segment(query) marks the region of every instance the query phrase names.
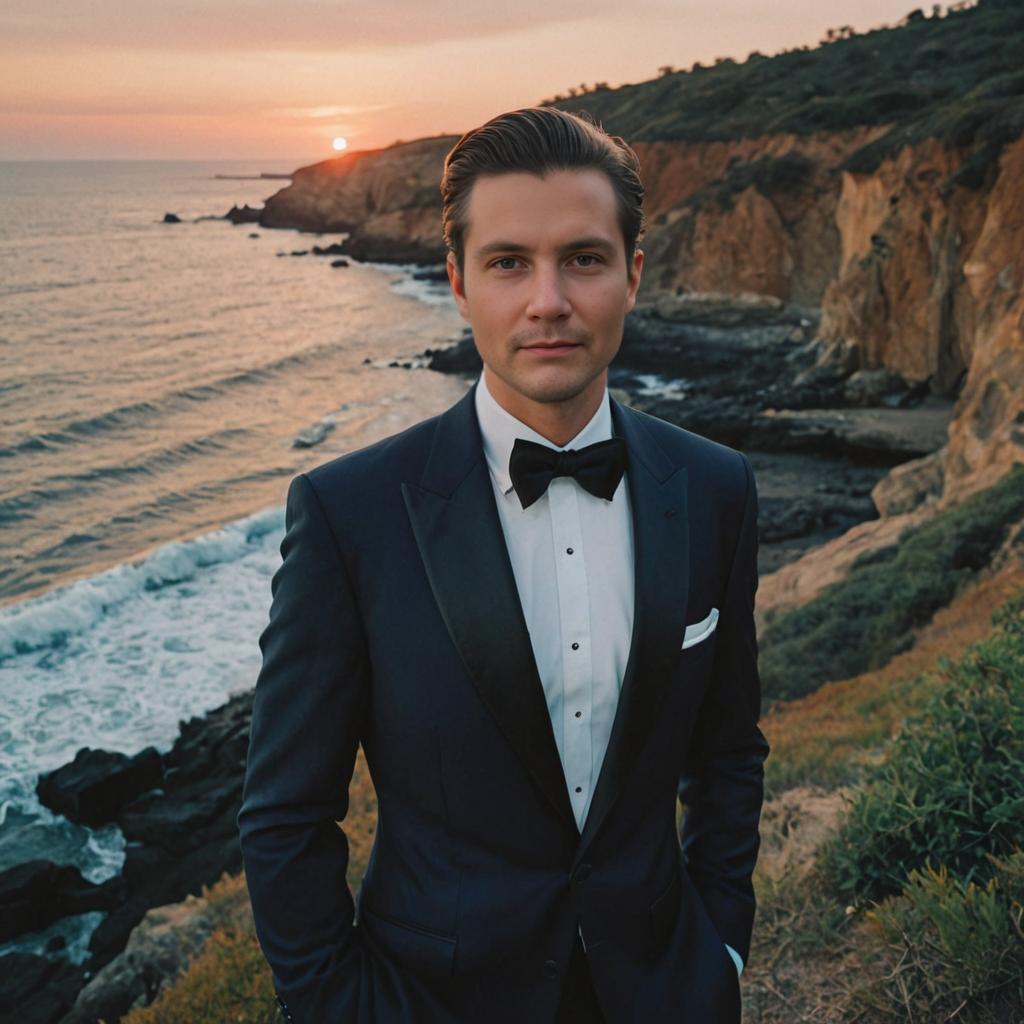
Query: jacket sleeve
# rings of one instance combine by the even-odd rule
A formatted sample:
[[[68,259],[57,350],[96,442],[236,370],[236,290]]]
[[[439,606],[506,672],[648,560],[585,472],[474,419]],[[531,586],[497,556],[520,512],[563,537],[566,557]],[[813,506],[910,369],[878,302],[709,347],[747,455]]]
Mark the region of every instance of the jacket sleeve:
[[[688,871],[722,940],[734,949],[745,962],[748,958],[756,902],[751,879],[759,848],[759,822],[763,796],[763,763],[770,749],[758,725],[760,710],[760,687],[754,605],[758,581],[757,492],[752,468],[747,458],[740,453],[745,477],[745,491],[738,535],[722,603],[710,683],[698,714],[678,791],[686,812],[681,829],[681,842]]]
[[[285,535],[281,545],[282,562],[272,580],[269,622],[258,640],[264,657],[256,683],[242,802],[238,817],[239,835],[257,935],[273,973],[278,999],[288,1021],[356,1021],[365,954],[354,921],[354,902],[345,878],[349,856],[347,839],[339,824],[348,812],[348,793],[371,681],[366,644],[351,587],[339,550],[310,480],[303,473],[292,480],[287,494]]]

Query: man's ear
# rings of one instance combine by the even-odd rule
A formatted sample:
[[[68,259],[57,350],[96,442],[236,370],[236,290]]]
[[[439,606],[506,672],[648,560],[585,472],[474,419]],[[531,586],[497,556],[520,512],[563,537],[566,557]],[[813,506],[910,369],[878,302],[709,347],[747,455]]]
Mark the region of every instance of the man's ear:
[[[638,248],[634,253],[628,275],[628,287],[626,301],[626,310],[627,314],[634,307],[641,277],[644,260],[644,254],[642,250]]]
[[[464,320],[469,321],[468,304],[466,299],[463,275],[459,273],[454,254],[449,251],[446,260],[446,268],[452,293],[460,313]]]

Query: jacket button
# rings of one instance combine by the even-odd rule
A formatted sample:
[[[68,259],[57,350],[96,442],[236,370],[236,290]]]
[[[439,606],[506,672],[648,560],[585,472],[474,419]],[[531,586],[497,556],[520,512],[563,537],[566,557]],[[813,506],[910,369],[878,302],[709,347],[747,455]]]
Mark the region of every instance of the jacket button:
[[[577,883],[583,883],[589,878],[592,872],[592,865],[586,862],[578,865],[573,875],[573,880]]]
[[[553,960],[547,960],[544,965],[544,973],[549,977],[557,977],[559,973],[559,968],[557,962]]]

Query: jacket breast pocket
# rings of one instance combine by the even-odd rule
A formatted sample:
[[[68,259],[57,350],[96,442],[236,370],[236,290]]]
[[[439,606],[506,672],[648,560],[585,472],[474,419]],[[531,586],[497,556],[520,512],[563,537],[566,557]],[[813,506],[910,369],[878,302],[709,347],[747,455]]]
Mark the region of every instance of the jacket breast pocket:
[[[399,966],[425,977],[430,977],[440,980],[452,977],[454,970],[457,937],[431,931],[370,909],[361,902],[359,909],[359,923],[362,933],[372,945],[380,949]]]

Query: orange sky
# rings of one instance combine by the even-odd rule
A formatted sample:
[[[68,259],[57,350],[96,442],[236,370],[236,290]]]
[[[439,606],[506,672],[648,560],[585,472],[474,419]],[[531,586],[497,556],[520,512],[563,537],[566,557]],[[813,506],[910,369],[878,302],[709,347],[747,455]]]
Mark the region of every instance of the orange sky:
[[[343,0],[5,0],[0,13],[0,159],[131,158],[268,158],[307,161],[332,156],[331,139],[346,135],[350,149],[364,149],[438,133],[459,133],[504,110],[534,104],[571,86],[603,80],[615,85],[652,78],[665,63],[682,69],[723,55],[743,60],[753,49],[769,54],[788,47],[816,43],[828,28],[851,23],[858,31],[896,22],[915,5],[909,0],[755,0],[702,3],[679,0],[623,0],[523,0],[500,6],[485,0],[385,0],[359,4]]]

